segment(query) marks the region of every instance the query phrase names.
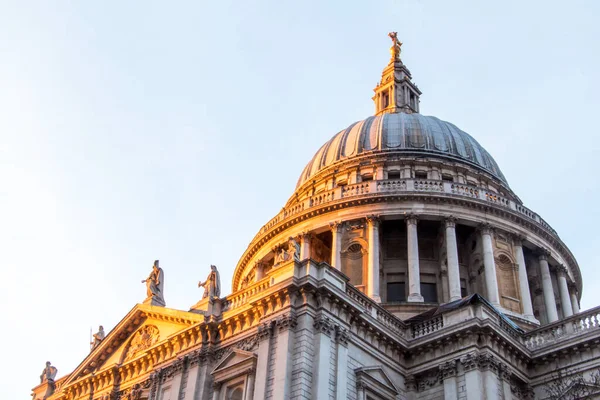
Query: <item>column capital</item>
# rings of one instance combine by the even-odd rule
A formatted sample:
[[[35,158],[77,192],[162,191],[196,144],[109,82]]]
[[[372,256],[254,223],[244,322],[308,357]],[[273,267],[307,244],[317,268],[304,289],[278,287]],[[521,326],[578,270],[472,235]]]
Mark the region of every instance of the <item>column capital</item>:
[[[455,228],[457,220],[457,218],[451,215],[446,217],[445,217],[444,221],[445,223],[445,227],[448,228]]]
[[[445,363],[439,366],[439,368],[441,375],[442,379],[444,380],[448,378],[455,377],[457,374],[457,362],[458,361],[454,360]]]
[[[415,392],[417,389],[417,384],[416,379],[414,375],[407,375],[405,378],[405,387],[407,392]]]
[[[577,286],[574,282],[570,281],[568,281],[568,288],[571,292],[576,293],[578,293]]]
[[[341,221],[334,221],[329,223],[329,226],[333,233],[340,233],[343,227],[344,223]]]
[[[379,215],[372,214],[365,217],[366,220],[368,224],[373,226],[374,227],[378,227],[379,223],[380,225],[381,220]]]
[[[410,214],[406,214],[405,219],[407,225],[417,225],[419,219],[418,215],[413,213],[408,213]]]
[[[303,231],[298,235],[301,239],[306,240],[311,240],[313,237],[314,236],[312,232],[310,231]]]
[[[511,233],[509,234],[512,239],[515,246],[519,246],[522,247],[524,242],[526,238],[525,236],[519,233]]]
[[[568,275],[568,271],[566,267],[564,265],[560,264],[555,267],[555,268],[558,275],[561,276],[567,277]]]
[[[478,225],[478,231],[483,235],[492,235],[494,230],[493,226],[491,224],[487,223],[482,223]]]
[[[550,251],[547,249],[543,248],[539,248],[536,253],[536,256],[537,254],[539,260],[543,260],[547,261],[547,260],[550,255]]]

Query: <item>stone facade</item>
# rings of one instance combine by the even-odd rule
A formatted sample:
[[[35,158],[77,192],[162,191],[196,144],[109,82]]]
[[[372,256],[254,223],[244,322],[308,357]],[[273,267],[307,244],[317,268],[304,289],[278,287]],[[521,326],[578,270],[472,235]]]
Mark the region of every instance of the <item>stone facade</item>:
[[[581,312],[578,305],[583,283],[576,260],[554,230],[537,214],[525,207],[512,191],[495,162],[475,140],[451,124],[418,114],[420,93],[400,58],[400,44],[393,34],[392,58],[375,90],[376,116],[355,124],[333,138],[317,154],[303,172],[295,192],[281,212],[261,228],[236,266],[230,296],[209,295],[184,312],[152,303],[136,305],[74,371],[56,380],[47,379],[33,389],[33,399],[69,400],[350,399],[544,399],[546,382],[557,372],[591,374],[600,367],[600,308]]]

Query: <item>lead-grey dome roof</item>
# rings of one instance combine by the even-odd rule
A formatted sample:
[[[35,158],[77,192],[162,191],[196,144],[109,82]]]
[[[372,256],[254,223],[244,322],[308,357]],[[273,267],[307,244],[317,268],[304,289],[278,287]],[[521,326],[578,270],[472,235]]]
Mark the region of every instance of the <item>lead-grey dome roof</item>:
[[[432,116],[426,116],[416,113],[388,113],[377,116],[372,116],[353,124],[338,133],[321,147],[304,169],[298,181],[298,187],[322,170],[339,161],[358,156],[384,152],[404,153],[408,155],[427,154],[442,156],[465,162],[480,168],[490,173],[507,185],[507,181],[493,158],[474,138],[454,125]]]

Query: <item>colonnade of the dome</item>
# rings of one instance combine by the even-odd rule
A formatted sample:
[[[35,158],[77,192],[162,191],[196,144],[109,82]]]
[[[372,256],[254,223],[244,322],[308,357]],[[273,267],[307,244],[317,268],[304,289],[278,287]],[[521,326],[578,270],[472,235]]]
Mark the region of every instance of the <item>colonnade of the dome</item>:
[[[300,260],[309,259],[328,263],[348,276],[355,287],[402,318],[407,318],[438,304],[452,302],[474,293],[482,294],[495,307],[525,323],[548,323],[570,316],[579,311],[577,289],[571,277],[559,258],[552,257],[550,250],[526,239],[522,234],[508,231],[502,227],[449,215],[436,215],[411,213],[389,214],[382,213],[332,220],[319,226],[296,233],[259,257],[255,262],[255,272],[246,276],[245,285],[263,279],[267,272],[294,256]]]

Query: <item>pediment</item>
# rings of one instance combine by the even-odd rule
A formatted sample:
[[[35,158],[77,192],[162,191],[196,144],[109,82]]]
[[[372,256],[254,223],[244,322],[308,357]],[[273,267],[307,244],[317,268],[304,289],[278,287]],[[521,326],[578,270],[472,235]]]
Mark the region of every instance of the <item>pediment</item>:
[[[384,392],[390,395],[397,395],[398,391],[393,382],[381,367],[377,366],[370,367],[363,367],[355,369],[357,383],[361,382],[365,383],[367,387],[371,388],[375,391]]]
[[[215,382],[221,382],[241,375],[248,374],[256,368],[257,356],[251,352],[239,349],[233,349],[230,353],[226,355],[211,373]]]
[[[123,364],[144,354],[149,348],[153,347],[177,333],[204,320],[204,316],[194,313],[149,305],[137,304],[106,336],[90,353],[73,372],[63,386],[64,387],[92,373],[96,373]]]

